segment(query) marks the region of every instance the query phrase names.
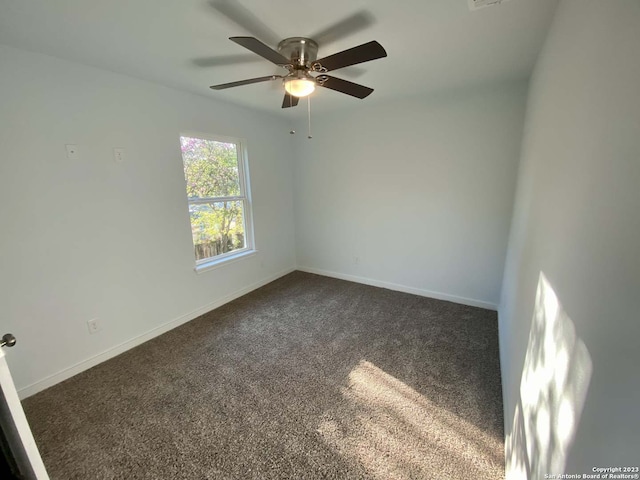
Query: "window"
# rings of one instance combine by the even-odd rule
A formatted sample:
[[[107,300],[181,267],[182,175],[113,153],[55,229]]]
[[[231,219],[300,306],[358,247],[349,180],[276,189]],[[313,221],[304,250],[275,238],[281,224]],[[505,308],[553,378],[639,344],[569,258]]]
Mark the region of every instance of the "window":
[[[236,139],[195,136],[180,136],[192,235],[197,270],[212,265],[217,264],[219,260],[228,259],[253,249],[251,210],[246,154],[241,141]]]

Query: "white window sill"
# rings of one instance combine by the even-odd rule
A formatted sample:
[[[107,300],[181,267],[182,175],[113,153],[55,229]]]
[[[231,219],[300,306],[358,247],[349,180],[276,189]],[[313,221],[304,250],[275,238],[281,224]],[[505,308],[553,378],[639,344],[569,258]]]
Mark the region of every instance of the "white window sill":
[[[194,269],[196,273],[200,274],[238,261],[255,255],[257,252],[257,250],[246,250],[218,259],[213,259],[210,261],[197,265]]]

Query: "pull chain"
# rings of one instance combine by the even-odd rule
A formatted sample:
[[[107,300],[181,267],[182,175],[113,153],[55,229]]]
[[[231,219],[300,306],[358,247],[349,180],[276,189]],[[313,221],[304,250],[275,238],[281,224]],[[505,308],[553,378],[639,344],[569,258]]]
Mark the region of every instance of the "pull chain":
[[[293,102],[292,97],[291,95],[288,95],[289,102],[290,104],[290,109],[293,106],[292,103]],[[289,133],[292,135],[296,133],[295,131],[296,130],[292,128]]]
[[[310,96],[307,96],[308,102],[308,139],[312,139],[311,130],[311,113]]]

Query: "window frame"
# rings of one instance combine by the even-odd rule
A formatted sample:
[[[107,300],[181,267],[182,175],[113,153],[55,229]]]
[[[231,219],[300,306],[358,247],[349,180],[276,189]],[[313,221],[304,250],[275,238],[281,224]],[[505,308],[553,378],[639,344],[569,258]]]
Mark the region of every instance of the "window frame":
[[[237,201],[242,202],[243,210],[244,234],[245,247],[211,257],[204,258],[199,260],[195,258],[195,246],[191,229],[191,241],[195,264],[194,271],[200,273],[254,254],[256,253],[255,244],[251,193],[248,158],[246,139],[207,133],[190,131],[182,131],[179,133],[180,157],[184,174],[184,159],[182,155],[181,139],[184,137],[224,143],[231,143],[236,145],[240,195],[225,197],[207,197],[194,200],[187,195],[187,179],[184,175],[184,191],[187,201],[187,210],[190,228],[192,229],[190,205],[209,204],[216,202],[224,202]]]

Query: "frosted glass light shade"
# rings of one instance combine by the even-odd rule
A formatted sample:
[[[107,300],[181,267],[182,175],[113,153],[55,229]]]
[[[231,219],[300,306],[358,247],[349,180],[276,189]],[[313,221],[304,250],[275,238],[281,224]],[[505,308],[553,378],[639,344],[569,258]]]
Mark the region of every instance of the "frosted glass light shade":
[[[298,97],[303,97],[307,96],[312,93],[315,89],[315,82],[311,80],[302,78],[303,79],[293,79],[285,81],[284,86],[285,90],[291,95]]]

